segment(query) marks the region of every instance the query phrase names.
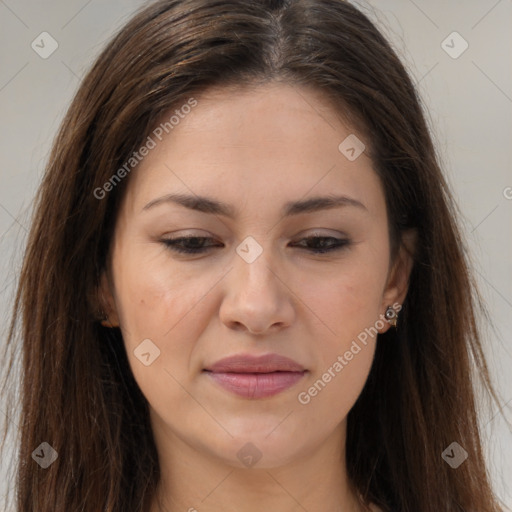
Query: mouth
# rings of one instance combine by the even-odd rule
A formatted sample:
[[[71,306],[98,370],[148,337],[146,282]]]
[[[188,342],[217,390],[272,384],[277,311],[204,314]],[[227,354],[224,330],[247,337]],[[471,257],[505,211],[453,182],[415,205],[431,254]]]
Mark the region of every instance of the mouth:
[[[305,375],[307,371],[298,363],[286,357],[275,354],[271,354],[258,357],[247,355],[232,356],[221,360],[203,370],[205,374],[224,389],[238,396],[251,399],[267,398],[278,394],[290,388],[299,382]]]

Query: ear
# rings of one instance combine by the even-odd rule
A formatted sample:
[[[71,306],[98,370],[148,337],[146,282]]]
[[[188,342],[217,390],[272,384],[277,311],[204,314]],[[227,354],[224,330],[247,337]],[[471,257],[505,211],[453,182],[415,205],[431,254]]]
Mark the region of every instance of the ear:
[[[107,317],[101,320],[101,324],[106,327],[119,327],[119,320],[114,298],[112,291],[112,285],[106,270],[104,270],[100,277],[100,282],[97,293],[99,306],[105,315]]]
[[[401,307],[407,294],[409,283],[410,274],[413,266],[417,235],[416,230],[411,229],[402,233],[400,247],[388,274],[388,278],[383,295],[381,307],[383,316],[386,309],[390,306],[394,307],[397,314]],[[383,328],[379,329],[379,333],[384,333],[390,328],[391,324],[386,321]]]

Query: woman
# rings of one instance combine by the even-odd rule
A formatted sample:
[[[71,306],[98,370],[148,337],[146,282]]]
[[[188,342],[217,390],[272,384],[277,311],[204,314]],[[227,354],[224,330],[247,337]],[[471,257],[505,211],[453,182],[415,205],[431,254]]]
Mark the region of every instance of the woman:
[[[494,398],[475,318],[477,304],[448,189],[439,167],[417,94],[399,58],[369,20],[350,4],[336,0],[258,1],[164,0],[145,7],[110,42],[84,80],[59,131],[39,193],[18,290],[11,333],[12,346],[17,320],[21,321],[23,368],[17,511],[260,511],[501,511],[489,483],[478,432],[472,360]]]

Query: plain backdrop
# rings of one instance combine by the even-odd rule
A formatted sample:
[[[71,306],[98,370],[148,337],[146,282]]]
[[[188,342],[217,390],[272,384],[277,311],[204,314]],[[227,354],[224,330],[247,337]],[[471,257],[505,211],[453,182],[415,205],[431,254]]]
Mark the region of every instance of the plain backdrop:
[[[419,89],[441,161],[463,215],[463,227],[474,264],[475,273],[492,317],[492,326],[485,341],[485,351],[504,403],[509,403],[505,413],[511,422],[512,388],[512,177],[511,165],[512,127],[512,0],[370,0],[357,0],[357,4],[381,29],[404,61]],[[49,154],[50,145],[68,105],[84,73],[110,37],[144,1],[137,0],[48,0],[44,2],[25,0],[0,0],[0,295],[3,340],[29,220],[31,204]],[[512,508],[512,433],[496,408],[483,418],[482,429],[490,468],[498,495]],[[31,46],[43,31],[49,33],[59,47],[45,60]],[[11,483],[4,480],[10,462],[5,459],[0,462],[0,497]]]

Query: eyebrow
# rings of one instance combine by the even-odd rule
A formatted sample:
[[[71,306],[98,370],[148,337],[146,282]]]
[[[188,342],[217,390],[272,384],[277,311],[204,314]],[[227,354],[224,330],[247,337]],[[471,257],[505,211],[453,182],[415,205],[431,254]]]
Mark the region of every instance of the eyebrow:
[[[177,204],[192,210],[198,211],[204,213],[222,216],[232,219],[236,217],[237,212],[233,206],[225,204],[215,199],[196,195],[179,194],[173,193],[154,199],[144,206],[142,211],[146,211],[158,205],[165,204]],[[341,195],[330,195],[326,196],[316,196],[303,200],[286,202],[281,211],[282,216],[291,216],[305,213],[309,213],[332,208],[351,206],[359,208],[368,212],[368,210],[364,204],[357,200],[347,196]]]

